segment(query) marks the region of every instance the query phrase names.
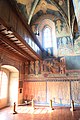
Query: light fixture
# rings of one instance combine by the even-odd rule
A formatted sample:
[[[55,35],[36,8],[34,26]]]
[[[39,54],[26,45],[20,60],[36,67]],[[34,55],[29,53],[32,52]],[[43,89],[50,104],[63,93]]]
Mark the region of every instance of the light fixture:
[[[38,30],[35,34],[34,32],[35,35],[39,36],[39,32]]]

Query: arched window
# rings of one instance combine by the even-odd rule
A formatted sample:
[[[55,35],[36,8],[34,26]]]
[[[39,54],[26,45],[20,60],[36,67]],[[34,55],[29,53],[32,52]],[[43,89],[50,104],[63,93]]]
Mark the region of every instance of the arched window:
[[[8,78],[5,72],[1,71],[0,72],[0,99],[5,98],[7,97],[8,85]]]
[[[44,21],[43,19],[39,27],[40,34],[39,39],[42,41],[40,41],[42,46],[45,51],[46,52],[44,52],[46,57],[50,56],[49,57],[57,56],[57,42],[55,28],[55,23],[52,21],[48,19],[44,19]]]
[[[44,48],[48,48],[52,47],[52,38],[51,35],[52,37],[51,32],[51,28],[47,26],[43,29],[43,46]]]

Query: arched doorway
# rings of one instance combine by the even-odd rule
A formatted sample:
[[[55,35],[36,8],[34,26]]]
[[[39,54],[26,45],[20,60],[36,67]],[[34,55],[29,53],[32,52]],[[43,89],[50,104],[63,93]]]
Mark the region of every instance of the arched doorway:
[[[6,97],[0,98],[1,104],[0,102],[1,106],[0,104],[1,108],[6,106],[9,105],[13,105],[14,102],[18,103],[18,84],[19,76],[19,72],[15,67],[8,65],[2,65],[1,68],[1,73],[3,73],[0,79],[2,80],[0,81],[6,81],[5,84],[6,82],[6,87],[5,87],[7,91],[6,92],[7,96],[6,94]],[[2,84],[0,84],[1,87],[0,88],[2,89]],[[3,92],[4,91],[6,90],[3,90],[3,91],[1,89],[0,93],[1,91]],[[2,94],[4,93],[1,93],[1,95]]]

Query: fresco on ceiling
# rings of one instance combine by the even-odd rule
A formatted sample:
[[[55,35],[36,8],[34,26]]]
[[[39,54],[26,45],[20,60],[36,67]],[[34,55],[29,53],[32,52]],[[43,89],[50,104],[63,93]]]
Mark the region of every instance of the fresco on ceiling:
[[[58,0],[57,2],[60,6],[66,15],[68,15],[68,12],[67,7],[68,9],[67,2],[68,4],[67,0]]]
[[[65,57],[66,63],[66,69],[69,70],[80,70],[80,56],[67,56]]]
[[[26,5],[21,3],[17,3],[18,6],[20,10],[24,17],[25,16],[28,20],[28,13],[27,15]]]
[[[18,4],[19,3],[25,6],[26,6],[27,15],[29,16],[30,14],[32,4],[34,0],[16,0]]]
[[[80,32],[80,0],[73,0],[74,8],[77,20],[78,24],[79,34]]]
[[[73,43],[72,39],[68,36],[64,37],[66,36],[58,38],[57,39],[57,44],[58,52],[58,56],[62,56],[71,55],[73,54]]]
[[[34,15],[39,11],[41,10],[45,15],[47,13],[47,9],[51,9],[55,11],[58,11],[58,8],[54,5],[50,3],[52,2],[48,1],[48,2],[45,0],[40,0],[40,1],[35,10],[34,11]]]

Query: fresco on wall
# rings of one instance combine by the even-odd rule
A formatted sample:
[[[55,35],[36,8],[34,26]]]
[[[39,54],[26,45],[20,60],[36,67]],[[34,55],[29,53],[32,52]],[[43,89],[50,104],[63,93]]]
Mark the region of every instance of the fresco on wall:
[[[58,59],[56,58],[49,58],[47,59],[46,59],[42,62],[41,62],[37,60],[35,62],[31,61],[29,67],[29,72],[30,70],[29,74],[39,75],[40,74],[44,74],[42,73],[46,74],[44,73],[51,74],[49,73],[54,74],[58,74],[63,73],[64,75],[65,71],[65,65],[64,61],[61,61],[61,63],[58,57]],[[61,73],[61,71],[62,71],[62,72]]]
[[[74,46],[74,51],[76,55],[80,55],[80,36],[76,41],[75,39]]]
[[[65,24],[67,23],[65,23],[59,19],[55,21],[56,30],[56,34],[57,38],[60,37],[66,36],[70,36],[70,28]]]
[[[27,15],[26,5],[21,3],[17,3],[18,6],[24,17],[25,16],[28,20],[28,13]]]
[[[61,21],[62,20],[57,20],[56,23],[56,31],[57,33],[61,33],[61,32],[63,28],[62,29],[63,25]]]
[[[60,63],[56,60],[52,59],[46,59],[46,61],[45,59],[43,63],[44,71],[54,73],[59,73],[60,71],[59,72],[59,67],[58,63]]]
[[[67,56],[65,57],[66,63],[66,69],[69,70],[80,70],[80,56]]]
[[[73,54],[73,43],[72,39],[68,36],[64,37],[57,38],[57,44],[58,52],[58,56],[62,56],[71,55]]]

